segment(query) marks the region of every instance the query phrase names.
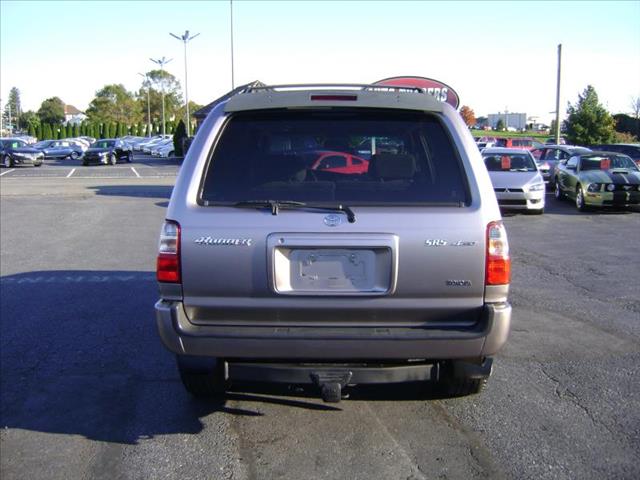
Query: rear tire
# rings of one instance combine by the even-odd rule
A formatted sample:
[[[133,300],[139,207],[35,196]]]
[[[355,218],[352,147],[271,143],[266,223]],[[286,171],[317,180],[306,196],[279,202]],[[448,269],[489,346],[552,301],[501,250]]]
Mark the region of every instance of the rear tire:
[[[176,355],[177,364],[181,380],[186,390],[195,397],[220,399],[224,398],[227,386],[226,362],[216,358],[187,356],[185,355]]]
[[[472,377],[463,375],[456,371],[455,365],[455,361],[445,361],[440,364],[439,381],[439,385],[442,391],[446,396],[453,397],[460,397],[478,394],[484,390],[488,381],[488,375],[483,377]]]
[[[37,162],[33,164],[35,168],[36,167],[40,167],[42,166],[42,162]]]
[[[117,158],[115,154],[116,153],[112,153],[109,158],[109,161],[110,165],[116,165],[117,163]]]
[[[6,155],[2,160],[2,166],[5,168],[12,168],[14,165],[13,159],[9,156],[11,155]]]
[[[130,152],[129,151],[126,158],[126,162],[129,163],[133,162],[132,161],[132,153]]]
[[[564,198],[564,194],[561,189],[560,185],[557,179],[556,179],[554,183],[555,183],[554,188],[554,196],[556,200],[561,200]]]
[[[73,151],[70,155],[70,159],[75,160],[77,160],[79,157],[79,153],[75,151]]]

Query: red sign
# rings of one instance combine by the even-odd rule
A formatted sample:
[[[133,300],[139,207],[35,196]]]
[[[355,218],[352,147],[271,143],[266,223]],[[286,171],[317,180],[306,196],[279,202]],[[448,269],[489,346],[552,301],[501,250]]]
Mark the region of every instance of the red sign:
[[[511,168],[511,158],[508,156],[502,156],[501,159],[501,169],[504,170],[510,170]]]
[[[457,109],[460,103],[458,94],[449,86],[437,80],[422,77],[412,76],[404,76],[400,77],[394,77],[381,80],[374,83],[374,85],[394,86],[403,87],[415,87],[424,89],[425,92],[432,95],[440,101],[448,103]]]
[[[611,167],[611,161],[609,158],[605,158],[601,160],[600,165],[600,169],[603,170],[609,170]]]

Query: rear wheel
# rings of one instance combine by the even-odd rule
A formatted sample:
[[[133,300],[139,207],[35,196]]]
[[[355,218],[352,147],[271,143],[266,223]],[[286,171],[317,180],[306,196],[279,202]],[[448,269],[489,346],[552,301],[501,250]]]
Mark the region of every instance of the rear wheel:
[[[132,159],[132,153],[130,152],[128,152],[126,157],[126,161],[127,163],[131,163]]]
[[[40,161],[41,162],[36,162],[32,165],[34,165],[34,167],[38,167],[42,166],[42,162]]]
[[[73,160],[77,160],[79,157],[79,153],[75,151],[74,151],[70,154],[70,158]]]
[[[117,157],[116,157],[115,153],[112,153],[109,158],[109,163],[112,165],[116,165],[117,161]]]
[[[9,156],[11,155],[6,155],[2,160],[2,165],[6,168],[11,168],[14,166],[13,159]]]
[[[554,183],[555,183],[554,190],[554,196],[556,200],[562,200],[564,196],[564,194],[561,189],[558,180],[556,179]]]
[[[227,368],[225,362],[217,358],[186,356],[187,355],[176,355],[177,364],[181,380],[186,390],[193,396],[199,397],[223,399],[227,386]]]
[[[475,361],[444,361],[439,366],[439,385],[445,395],[453,397],[459,397],[477,394],[482,392],[486,386],[491,372],[492,364],[492,360],[488,358]]]

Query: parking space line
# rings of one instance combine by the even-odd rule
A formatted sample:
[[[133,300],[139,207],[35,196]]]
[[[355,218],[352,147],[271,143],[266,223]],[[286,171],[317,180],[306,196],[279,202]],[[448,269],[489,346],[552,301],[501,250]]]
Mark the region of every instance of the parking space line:
[[[134,174],[139,178],[141,177],[134,167],[130,167]]]
[[[71,177],[74,173],[76,170],[77,169],[73,168],[66,177],[67,178]]]
[[[8,170],[2,173],[0,173],[0,177],[11,172],[15,170],[16,169],[10,169],[12,170]]]

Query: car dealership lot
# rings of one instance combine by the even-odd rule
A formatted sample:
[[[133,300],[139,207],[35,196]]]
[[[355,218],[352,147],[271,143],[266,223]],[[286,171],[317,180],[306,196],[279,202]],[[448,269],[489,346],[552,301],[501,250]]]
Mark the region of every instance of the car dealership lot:
[[[640,258],[637,247],[640,218],[638,211],[579,213],[570,202],[558,203],[549,195],[544,216],[506,215],[513,258],[513,326],[507,347],[497,356],[487,390],[478,396],[447,400],[420,386],[354,388],[341,404],[328,404],[294,387],[240,385],[223,405],[192,400],[184,391],[171,356],[160,344],[152,311],[157,295],[154,273],[157,237],[178,167],[177,161],[136,157],[132,164],[84,167],[72,161],[47,162],[42,168],[0,169],[1,272],[0,359],[0,476],[4,478],[355,478],[638,478],[640,449],[640,299]]]

